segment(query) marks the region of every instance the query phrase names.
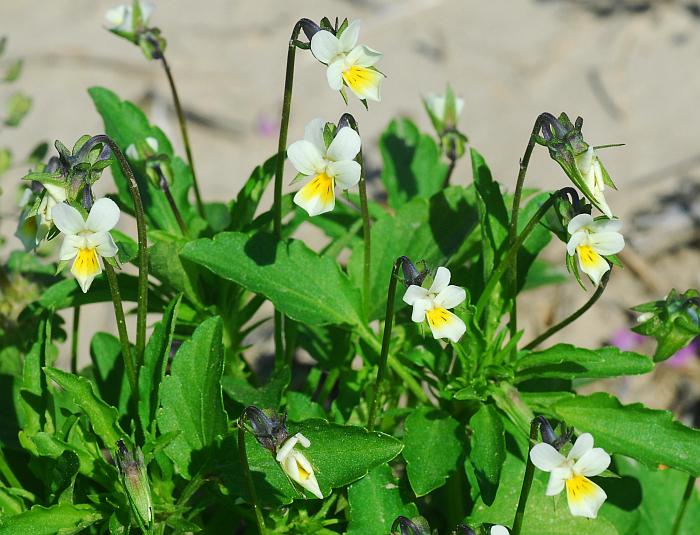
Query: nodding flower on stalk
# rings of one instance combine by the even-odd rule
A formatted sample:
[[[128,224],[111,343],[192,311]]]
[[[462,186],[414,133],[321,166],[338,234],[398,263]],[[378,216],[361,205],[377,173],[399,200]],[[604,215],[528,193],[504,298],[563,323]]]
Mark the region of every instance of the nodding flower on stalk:
[[[20,204],[22,211],[17,230],[15,234],[22,242],[27,250],[34,249],[48,236],[53,226],[52,210],[54,206],[65,201],[68,194],[66,185],[62,183],[47,183],[41,184],[35,181],[30,188],[25,189]]]
[[[623,235],[618,232],[623,224],[620,220],[604,218],[594,219],[591,215],[583,213],[572,218],[567,227],[568,232],[571,236],[567,244],[567,252],[569,256],[577,255],[580,269],[589,276],[595,285],[599,284],[604,274],[610,270],[610,263],[603,257],[616,254],[623,250],[625,244]]]
[[[413,307],[412,320],[417,323],[421,323],[427,318],[428,324],[435,339],[445,338],[456,343],[466,331],[466,326],[460,318],[447,310],[457,306],[466,299],[465,289],[449,284],[451,276],[450,271],[444,267],[438,267],[433,281],[429,289],[413,284],[409,286],[403,298],[405,302]]]
[[[457,129],[457,121],[464,105],[463,99],[456,97],[448,84],[446,91],[442,94],[429,94],[423,98],[423,103],[431,121],[438,135],[443,154],[449,158],[452,162],[463,156],[468,138]]]
[[[320,490],[313,467],[306,457],[303,452],[295,447],[299,445],[305,448],[309,448],[311,443],[304,435],[298,433],[287,439],[276,454],[276,459],[280,464],[283,470],[291,479],[310,492],[319,499],[323,499],[323,495]]]
[[[345,190],[356,185],[360,181],[361,167],[355,159],[361,148],[360,136],[354,129],[348,126],[338,128],[333,124],[318,118],[313,120],[305,127],[304,139],[291,144],[287,150],[288,157],[298,172],[296,180],[311,178],[309,182],[297,192],[293,199],[294,203],[306,210],[309,215],[314,216],[333,210],[335,206],[335,188],[337,184]]]
[[[145,0],[133,0],[132,4],[123,4],[110,9],[105,14],[105,19],[108,25],[107,29],[111,32],[139,46],[144,54],[149,59],[160,59],[166,46],[166,42],[159,29],[149,25],[150,19],[155,7],[152,2]]]
[[[347,101],[344,86],[348,87],[358,98],[366,102],[367,100],[380,101],[380,87],[385,75],[373,67],[382,57],[381,53],[364,45],[357,45],[361,23],[358,19],[350,22],[345,21],[335,34],[327,29],[316,31],[311,38],[310,46],[313,54],[319,61],[327,65],[326,75],[329,86],[334,90],[340,91],[343,97]]]

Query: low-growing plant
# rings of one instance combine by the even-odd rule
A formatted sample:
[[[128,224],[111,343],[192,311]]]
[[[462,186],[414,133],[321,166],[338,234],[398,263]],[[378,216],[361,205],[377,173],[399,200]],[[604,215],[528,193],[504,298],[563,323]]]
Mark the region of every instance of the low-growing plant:
[[[672,292],[666,299],[637,306],[639,333],[657,338],[654,358],[612,347],[590,349],[547,342],[593,307],[622,265],[617,255],[625,246],[620,224],[604,195],[615,185],[599,157],[601,149],[583,136],[583,120],[543,113],[535,119],[511,194],[493,179],[486,162],[457,126],[463,103],[452,90],[423,100],[437,136],[424,133],[409,119],[394,119],[380,137],[382,201],[368,197],[359,120],[339,109],[318,111],[340,117],[337,123],[315,118],[288,143],[295,54],[308,52],[325,65],[328,85],[343,97],[377,105],[384,76],[376,67],[382,54],[358,42],[360,22],[300,19],[289,40],[278,151],[254,170],[234,200],[205,203],[201,198],[183,113],[161,31],[150,24],[152,5],[138,0],[108,12],[110,31],[140,47],[147,59],[160,62],[169,81],[186,151],[186,161],[176,155],[169,139],[138,107],[102,87],[88,90],[105,130],[67,145],[55,142],[56,154],[24,176],[27,193],[19,227],[28,250],[12,252],[4,267],[3,296],[10,295],[18,279],[36,288],[21,310],[4,309],[0,371],[2,399],[0,442],[0,534],[137,533],[282,533],[555,535],[586,532],[592,535],[696,534],[700,505],[693,481],[700,472],[700,432],[675,421],[669,412],[624,404],[608,393],[577,395],[576,386],[594,379],[647,373],[700,334],[698,291]],[[520,293],[570,278],[540,256],[553,237],[570,274],[591,296],[581,308],[529,341],[517,324]],[[118,336],[100,331],[92,336],[89,365],[80,368],[77,341],[83,304],[112,302]],[[524,187],[531,154],[544,146],[568,178],[556,192],[540,192]],[[274,370],[262,375],[249,341],[254,331],[273,334]],[[323,248],[313,249],[298,237],[301,223],[315,226],[328,238]],[[467,187],[451,184],[457,160],[470,158],[473,182]],[[285,156],[306,184],[283,194]],[[115,193],[95,200],[93,186],[110,167]],[[38,258],[32,249],[47,242],[61,242],[53,263]],[[62,343],[71,345],[71,371],[54,366]],[[136,219],[136,237],[114,230],[123,216]],[[125,302],[135,306],[135,337],[127,331]],[[297,352],[305,351],[316,363],[307,369],[294,364]],[[260,206],[267,187],[275,189],[272,207]],[[59,312],[73,310],[69,333]]]

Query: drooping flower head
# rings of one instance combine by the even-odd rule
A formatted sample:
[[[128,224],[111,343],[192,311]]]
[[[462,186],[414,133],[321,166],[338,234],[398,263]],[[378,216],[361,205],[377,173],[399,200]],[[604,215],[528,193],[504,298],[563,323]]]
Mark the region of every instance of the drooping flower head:
[[[591,434],[585,433],[579,436],[566,458],[552,446],[546,443],[537,443],[530,452],[530,459],[536,467],[551,474],[547,485],[546,496],[556,496],[566,487],[568,505],[572,515],[590,518],[596,518],[598,511],[608,496],[603,489],[587,478],[603,473],[611,462],[610,455],[601,448],[593,448],[594,440]]]
[[[452,161],[453,161],[463,156],[468,139],[466,135],[459,131],[457,127],[457,122],[464,105],[463,99],[456,97],[448,84],[446,91],[441,95],[430,94],[423,98],[423,102],[426,110],[438,136],[442,152]]]
[[[296,446],[299,445],[305,448],[309,448],[311,444],[309,440],[300,433],[298,433],[286,440],[276,455],[276,459],[280,464],[284,472],[294,481],[320,499],[324,498],[323,497],[316,479],[313,467],[306,457]]]
[[[146,27],[155,8],[154,3],[144,0],[137,0],[130,4],[125,4],[116,6],[108,10],[105,14],[105,19],[108,25],[109,30],[119,35],[126,34],[133,34],[141,27]]]
[[[345,99],[343,87],[347,86],[360,100],[380,101],[380,88],[384,75],[373,67],[382,57],[382,53],[363,45],[357,45],[361,23],[358,19],[350,22],[344,30],[337,35],[327,30],[319,30],[312,36],[310,45],[313,55],[321,62],[328,66],[326,75],[329,86],[334,90],[341,91]]]
[[[567,253],[571,256],[577,254],[581,270],[589,276],[595,285],[599,284],[602,277],[611,268],[603,256],[618,254],[625,246],[623,235],[618,232],[623,224],[620,220],[602,219],[594,219],[590,214],[580,214],[571,219],[567,228],[568,232],[571,236],[567,244]]]
[[[47,183],[42,185],[35,183],[41,190],[36,197],[32,188],[27,188],[24,193],[20,202],[21,214],[17,230],[15,234],[23,243],[27,250],[33,249],[47,237],[53,225],[52,209],[56,204],[64,202],[67,198],[67,190],[65,185]]]
[[[576,166],[593,197],[591,200],[608,218],[612,218],[613,214],[609,206],[606,201],[603,193],[606,185],[615,186],[601,163],[592,146],[589,146],[587,150],[575,157]]]
[[[428,289],[415,285],[410,285],[403,297],[404,302],[413,306],[412,321],[420,324],[427,318],[428,324],[435,339],[445,338],[457,343],[466,330],[466,326],[460,318],[447,310],[457,306],[466,299],[465,289],[449,284],[451,276],[450,271],[444,267],[438,267],[433,282]]]
[[[101,257],[109,258],[117,255],[118,249],[109,231],[117,225],[120,215],[119,207],[110,198],[101,198],[94,203],[86,220],[77,209],[65,203],[56,204],[52,211],[53,220],[56,226],[65,236],[60,250],[59,257],[62,262],[73,260],[71,271],[78,281],[83,292],[87,292],[96,276],[102,272]]]
[[[331,140],[328,134],[331,130],[327,129],[327,124],[321,119],[314,119],[305,127],[304,139],[291,144],[287,151],[289,159],[299,173],[298,178],[312,178],[309,182],[296,193],[293,202],[306,210],[311,217],[333,210],[335,203],[335,189],[336,185],[345,190],[360,182],[361,165],[354,160],[361,148],[360,137],[355,130],[348,126],[337,129]]]

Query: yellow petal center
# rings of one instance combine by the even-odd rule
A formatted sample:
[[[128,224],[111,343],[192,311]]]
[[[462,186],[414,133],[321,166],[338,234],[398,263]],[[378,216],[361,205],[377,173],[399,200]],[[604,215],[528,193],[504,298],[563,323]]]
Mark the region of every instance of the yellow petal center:
[[[333,200],[334,196],[334,179],[330,177],[325,173],[322,173],[315,176],[300,192],[305,201],[308,201],[319,196],[322,203],[327,204]]]
[[[373,84],[376,77],[376,73],[370,69],[359,66],[353,66],[343,72],[342,76],[346,84],[354,90],[358,92],[362,92]]]
[[[305,481],[309,476],[310,474],[302,467],[300,463],[297,462],[297,467],[299,474],[299,478],[301,481]]]
[[[80,248],[74,262],[72,270],[76,276],[85,277],[96,276],[100,271],[96,249],[92,248]]]
[[[596,490],[594,485],[590,480],[583,476],[579,475],[575,475],[566,481],[567,499],[572,502],[579,502],[595,494]]]
[[[587,267],[596,265],[600,256],[588,245],[582,245],[577,247],[577,251],[582,265]]]
[[[427,311],[426,316],[430,327],[438,329],[444,326],[450,322],[451,318],[450,313],[446,309],[442,308],[434,308]]]

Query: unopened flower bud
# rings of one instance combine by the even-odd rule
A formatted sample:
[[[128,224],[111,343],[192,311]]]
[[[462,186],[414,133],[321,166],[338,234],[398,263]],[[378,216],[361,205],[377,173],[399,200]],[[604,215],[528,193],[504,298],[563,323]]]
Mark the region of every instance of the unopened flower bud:
[[[313,21],[307,18],[303,18],[299,21],[302,30],[306,36],[309,42],[317,32],[321,30],[320,26]]]
[[[410,285],[422,286],[423,283],[426,277],[430,272],[430,270],[426,268],[424,262],[424,270],[418,271],[415,266],[407,256],[401,256],[401,266],[404,277],[401,282],[407,287],[412,286]]]
[[[115,458],[121,476],[121,480],[126,492],[133,511],[137,516],[143,526],[149,526],[153,520],[153,512],[150,487],[147,473],[142,453],[140,449],[136,447],[133,452],[127,448],[123,440],[118,440],[116,444],[117,450]]]
[[[557,435],[553,429],[550,423],[545,417],[540,415],[535,418],[539,423],[540,429],[543,442],[553,446],[558,451],[567,443],[570,441],[573,431],[571,428],[565,428],[565,432],[560,436]]]
[[[265,448],[274,453],[277,451],[281,444],[285,442],[289,436],[286,426],[286,414],[277,414],[273,412],[266,413],[254,406],[250,406],[245,409],[244,413],[250,424],[254,435],[258,442]]]
[[[426,520],[422,517],[417,517],[410,519],[404,516],[398,516],[392,524],[392,535],[430,535],[430,529]]]

